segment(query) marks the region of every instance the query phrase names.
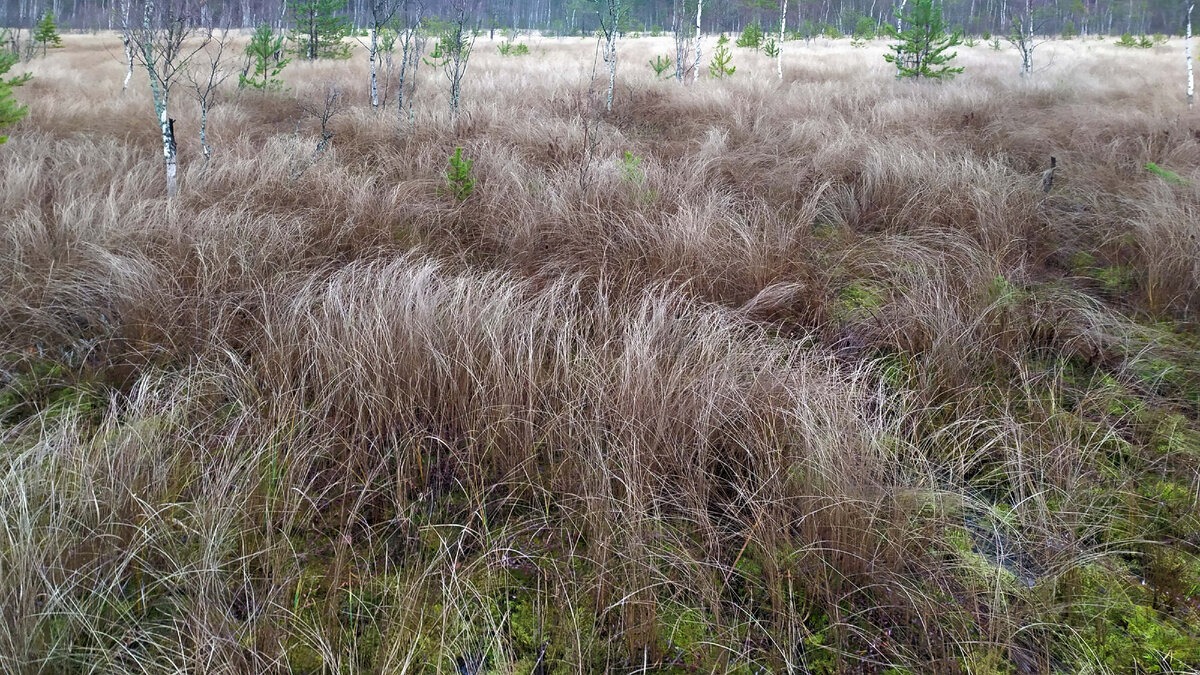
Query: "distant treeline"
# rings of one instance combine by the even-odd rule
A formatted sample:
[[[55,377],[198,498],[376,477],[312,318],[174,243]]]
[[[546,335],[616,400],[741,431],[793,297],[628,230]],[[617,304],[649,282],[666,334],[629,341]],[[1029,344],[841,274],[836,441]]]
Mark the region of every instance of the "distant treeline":
[[[1178,0],[1033,0],[1040,34],[1153,34],[1182,35],[1187,4]],[[473,27],[486,32],[505,29],[536,30],[552,35],[578,35],[596,31],[605,0],[469,0],[469,11]],[[896,5],[889,0],[794,0],[788,3],[787,25],[802,37],[812,34],[851,34],[868,21],[874,24],[893,23]],[[119,28],[124,0],[1,0],[3,11],[0,21],[4,26],[30,28],[45,11],[52,11],[66,30],[87,31]],[[203,23],[221,27],[248,28],[265,22],[281,28],[288,24],[288,0],[188,0],[190,13]],[[943,0],[943,9],[948,25],[971,34],[1005,34],[1011,29],[1013,16],[1024,12],[1026,0]],[[757,22],[768,30],[778,31],[780,4],[774,0],[706,0],[701,17],[704,32],[740,32],[746,25]],[[694,17],[696,0],[621,0],[624,33],[668,33],[677,14]],[[411,17],[419,10],[426,16],[448,16],[453,0],[409,0]],[[371,0],[347,0],[343,12],[357,26],[367,25]]]

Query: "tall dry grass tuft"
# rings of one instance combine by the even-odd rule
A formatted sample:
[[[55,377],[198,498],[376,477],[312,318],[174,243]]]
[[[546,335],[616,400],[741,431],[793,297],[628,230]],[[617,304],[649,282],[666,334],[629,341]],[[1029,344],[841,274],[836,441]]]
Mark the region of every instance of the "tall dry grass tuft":
[[[148,91],[120,95],[122,70],[112,36],[79,36],[31,67],[36,78],[19,93],[31,109],[0,155],[0,660],[4,671],[275,672],[828,672],[1187,672],[1198,667],[1200,379],[1195,221],[1200,175],[1196,119],[1174,97],[1174,54],[1080,41],[1051,43],[1053,69],[1029,82],[1018,81],[1015,52],[963,47],[964,76],[939,87],[893,81],[876,44],[860,49],[836,40],[790,47],[782,85],[768,57],[738,50],[734,78],[680,87],[636,66],[666,48],[660,39],[628,40],[612,115],[588,98],[592,43],[536,38],[530,57],[503,58],[481,39],[452,128],[439,73],[422,70],[414,123],[368,109],[362,60],[289,65],[286,93],[227,92],[208,120],[214,160],[202,173],[196,111],[177,99],[182,191],[167,201]],[[331,121],[331,145],[317,155],[320,128],[301,106],[336,81],[350,106]],[[446,159],[459,145],[474,162],[475,193],[459,202],[444,191]],[[1058,157],[1055,188],[1043,195],[1041,172]],[[1183,181],[1144,168],[1151,161]]]

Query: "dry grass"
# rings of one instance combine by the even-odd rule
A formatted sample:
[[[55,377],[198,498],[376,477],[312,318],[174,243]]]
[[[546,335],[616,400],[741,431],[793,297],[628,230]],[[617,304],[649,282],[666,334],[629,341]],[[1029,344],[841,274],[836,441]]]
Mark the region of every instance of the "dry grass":
[[[364,60],[289,66],[286,94],[230,93],[209,119],[214,162],[203,176],[195,110],[183,94],[174,97],[182,165],[182,194],[165,199],[158,135],[144,83],[122,98],[118,41],[81,35],[30,67],[36,78],[18,92],[31,111],[0,152],[0,668],[14,672],[886,672],[1187,672],[1200,666],[1200,356],[1195,319],[1200,308],[1200,113],[1185,112],[1178,45],[1131,51],[1089,40],[1044,45],[1047,71],[1022,83],[1012,49],[960,48],[965,75],[940,86],[893,81],[878,45],[788,43],[785,82],[775,80],[773,60],[737,49],[733,79],[684,87],[654,79],[645,60],[670,50],[666,38],[625,41],[614,113],[597,117],[588,94],[593,42],[530,38],[533,55],[506,59],[481,40],[464,86],[465,112],[452,130],[439,74],[423,68],[415,126],[368,109]],[[308,168],[317,131],[297,111],[331,81],[352,105],[335,120],[332,147]],[[446,159],[458,144],[475,160],[476,192],[460,204],[442,192]],[[1060,164],[1055,190],[1043,198],[1040,175],[1053,154]],[[620,169],[625,151],[642,158],[640,182]],[[1190,181],[1174,185],[1143,168],[1151,161]]]

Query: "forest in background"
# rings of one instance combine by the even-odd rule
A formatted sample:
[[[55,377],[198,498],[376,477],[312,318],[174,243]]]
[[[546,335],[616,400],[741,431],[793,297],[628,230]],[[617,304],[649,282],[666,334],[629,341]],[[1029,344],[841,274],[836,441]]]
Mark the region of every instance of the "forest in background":
[[[1188,3],[1177,0],[1031,0],[1039,31],[1048,34],[1183,34]],[[471,0],[466,7],[476,29],[487,31],[505,29],[536,30],[548,35],[579,35],[597,30],[605,0]],[[31,28],[48,10],[58,17],[66,28],[77,31],[112,30],[120,28],[121,0],[6,0],[1,8],[0,26]],[[799,33],[821,33],[830,29],[846,35],[854,31],[863,16],[878,25],[892,23],[897,6],[882,0],[807,0],[787,4],[787,23]],[[214,26],[251,28],[265,22],[280,28],[289,25],[288,0],[213,0],[193,2],[193,10]],[[1011,28],[1013,16],[1025,12],[1026,0],[946,0],[941,5],[948,24],[970,34],[1005,33]],[[781,4],[773,0],[720,0],[705,3],[701,25],[703,33],[738,32],[753,22],[778,27]],[[670,30],[676,15],[694,16],[696,0],[623,0],[623,31],[651,33]],[[369,25],[370,0],[347,0],[341,11],[357,28]],[[447,17],[453,13],[454,0],[410,0],[411,10],[420,4],[423,15]]]

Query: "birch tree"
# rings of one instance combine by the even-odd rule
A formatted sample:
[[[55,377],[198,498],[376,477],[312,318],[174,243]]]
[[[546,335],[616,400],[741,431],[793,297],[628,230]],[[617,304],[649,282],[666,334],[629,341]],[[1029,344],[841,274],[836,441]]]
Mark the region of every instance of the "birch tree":
[[[782,61],[784,46],[786,27],[786,20],[788,5],[787,0],[781,0],[780,28],[777,58],[777,73],[781,82],[783,78]]]
[[[142,25],[130,31],[130,39],[136,48],[135,57],[147,73],[153,99],[163,147],[167,193],[170,198],[177,194],[177,153],[174,120],[170,116],[170,101],[173,88],[184,74],[191,57],[207,46],[208,36],[185,46],[194,33],[194,28],[182,7],[173,0],[166,0],[160,6],[153,0],[144,0]]]
[[[1025,0],[1023,13],[1013,17],[1011,30],[1006,40],[1016,48],[1021,55],[1022,60],[1020,73],[1022,77],[1027,77],[1032,75],[1034,71],[1034,53],[1037,47],[1043,42],[1036,39],[1036,35],[1041,27],[1036,24],[1031,0]]]
[[[127,69],[122,88],[122,95],[126,91],[134,73],[134,54],[131,36],[130,15],[130,0],[122,0],[121,7],[121,27],[124,53]]]
[[[224,60],[228,34],[224,31],[220,37],[210,37],[210,47],[206,50],[207,62],[202,68],[186,70],[186,76],[191,86],[191,91],[200,108],[200,120],[199,135],[205,161],[200,175],[205,176],[212,156],[212,151],[207,139],[207,125],[209,112],[217,102],[217,95],[222,84],[233,72],[224,68]]]
[[[370,21],[368,42],[364,44],[359,40],[367,50],[369,63],[369,88],[370,100],[372,108],[377,110],[379,106],[378,65],[381,50],[380,45],[380,32],[385,29],[391,24],[399,9],[400,5],[397,0],[369,0]]]
[[[415,111],[414,102],[417,86],[417,76],[423,53],[426,36],[420,27],[422,19],[422,4],[413,0],[405,0],[403,15],[403,26],[398,29],[402,58],[399,71],[397,100],[399,116],[405,117],[407,102],[407,117],[411,127],[415,122]]]
[[[691,27],[687,20],[687,0],[674,0],[672,19],[672,27],[674,35],[676,52],[675,69],[675,79],[681,83],[688,68],[687,64],[689,55],[691,51],[691,42],[692,38]]]
[[[701,20],[703,0],[697,0],[696,19],[695,30],[696,28],[695,43],[695,59],[693,63],[693,82],[697,82],[699,73],[702,55],[701,42],[702,38],[701,25]]]
[[[434,51],[430,56],[432,65],[440,65],[450,84],[449,100],[452,125],[456,125],[461,101],[461,86],[469,61],[475,38],[471,31],[466,26],[466,0],[454,0],[454,19],[447,30],[441,35]]]
[[[616,44],[622,9],[620,0],[604,0],[604,8],[600,15],[601,34],[604,42],[603,56],[609,75],[609,81],[606,100],[606,110],[611,112],[615,89],[615,78],[617,62]]]
[[[1192,27],[1191,18],[1194,7],[1194,2],[1189,2],[1187,11],[1186,22],[1185,45],[1185,56],[1187,76],[1186,89],[1187,103],[1190,110],[1193,106],[1194,102],[1194,81],[1191,46],[1192,40]]]

